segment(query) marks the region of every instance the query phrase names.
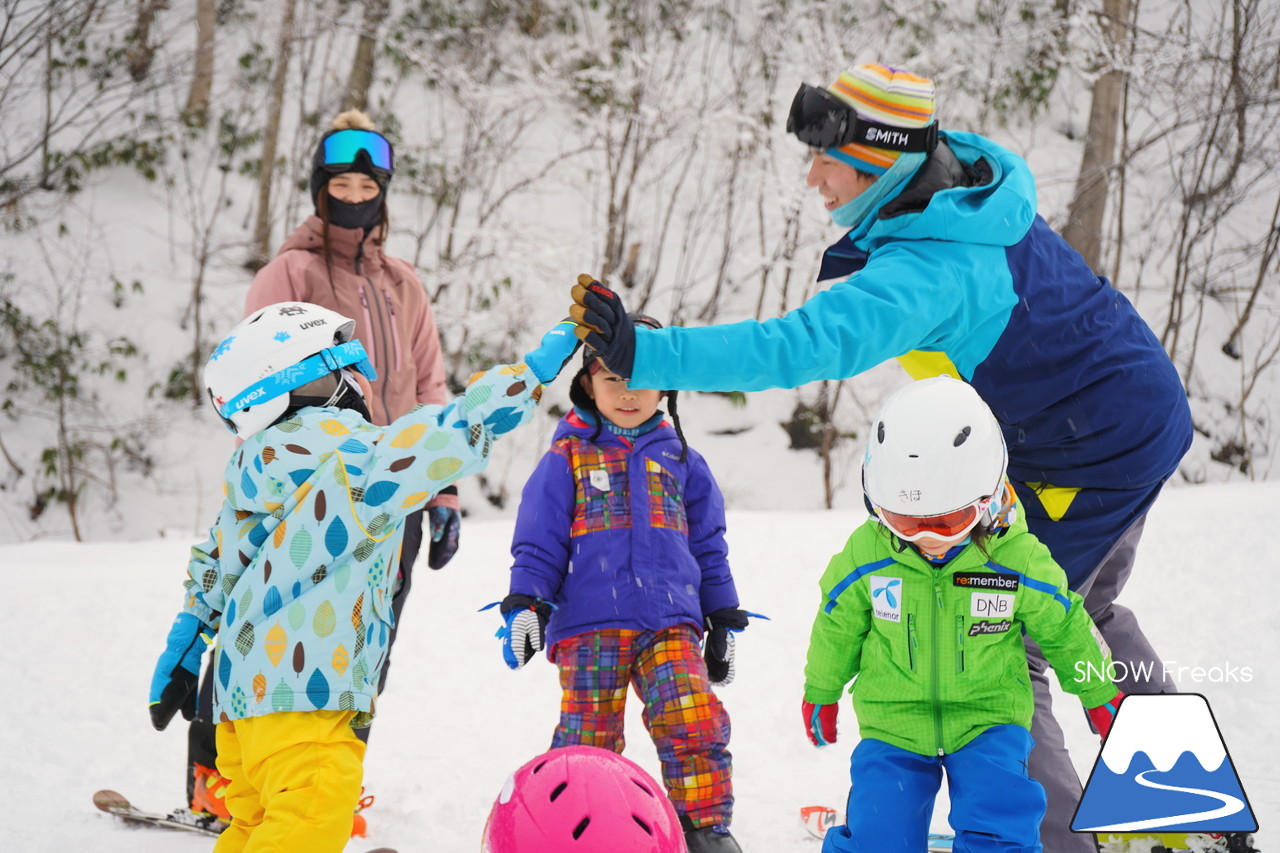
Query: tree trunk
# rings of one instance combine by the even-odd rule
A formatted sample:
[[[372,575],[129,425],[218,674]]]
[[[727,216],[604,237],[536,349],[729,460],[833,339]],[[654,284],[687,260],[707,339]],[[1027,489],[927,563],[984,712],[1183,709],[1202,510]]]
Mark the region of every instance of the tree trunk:
[[[1108,190],[1108,174],[1115,164],[1116,141],[1126,72],[1110,67],[1095,82],[1085,146],[1073,200],[1069,209],[1069,220],[1062,236],[1079,252],[1094,270],[1100,269],[1102,258],[1102,240]],[[1128,54],[1122,47],[1129,37],[1127,24],[1132,0],[1103,0],[1103,30],[1109,41],[1110,52],[1116,57]]]
[[[146,79],[154,59],[156,46],[150,43],[150,29],[157,12],[167,6],[167,0],[139,0],[134,28],[127,40],[134,43],[127,52],[127,65],[132,79],[136,82],[141,82]]]
[[[389,12],[389,0],[365,0],[364,12],[355,54],[342,105],[342,110],[355,109],[366,110],[369,90],[374,77],[375,57],[379,27]]]
[[[187,122],[195,126],[203,127],[206,123],[214,70],[214,46],[216,23],[216,0],[197,0],[196,17],[196,44],[194,72],[188,96],[185,112]]]
[[[252,249],[253,255],[250,262],[254,268],[261,268],[270,258],[271,195],[277,146],[288,68],[291,58],[296,0],[284,0],[283,16],[280,31],[277,58],[273,73],[263,141],[261,168]]]

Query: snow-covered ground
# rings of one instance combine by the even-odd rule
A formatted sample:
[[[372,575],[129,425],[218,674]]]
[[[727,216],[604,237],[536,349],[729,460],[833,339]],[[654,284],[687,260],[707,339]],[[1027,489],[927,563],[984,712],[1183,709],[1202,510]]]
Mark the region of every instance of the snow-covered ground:
[[[0,801],[10,805],[10,818],[0,823],[0,851],[200,851],[213,846],[209,838],[129,827],[94,810],[89,799],[97,788],[114,787],[145,807],[166,811],[182,802],[186,728],[179,722],[163,734],[152,731],[146,709],[147,683],[179,597],[188,538],[176,535],[149,541],[76,544],[48,542],[0,546],[0,586],[6,606],[0,625],[0,684],[4,684],[9,723],[0,729]],[[421,569],[395,652],[395,666],[372,736],[365,781],[377,804],[367,813],[371,836],[347,847],[357,852],[385,844],[407,853],[474,853],[489,806],[510,770],[546,747],[557,716],[558,691],[554,669],[542,659],[514,674],[500,660],[496,616],[475,610],[505,593],[510,520],[469,521],[458,558],[439,574]],[[1273,612],[1279,590],[1274,525],[1280,484],[1231,484],[1172,489],[1158,503],[1149,521],[1136,574],[1121,600],[1136,610],[1170,667],[1184,667],[1181,688],[1207,696],[1259,822],[1258,847],[1272,850],[1280,837],[1280,743],[1273,723],[1280,700],[1280,624]],[[738,680],[720,693],[732,717],[737,807],[734,830],[748,853],[818,853],[797,822],[803,804],[843,805],[849,752],[855,741],[851,709],[843,707],[840,743],[821,752],[808,745],[799,720],[801,670],[819,574],[862,514],[838,509],[828,512],[737,511],[728,516],[731,554],[744,606],[772,616],[739,637]],[[1086,775],[1099,749],[1073,699],[1059,695],[1059,712],[1080,771]],[[627,754],[656,774],[658,762],[633,705],[628,724]],[[945,828],[946,805],[940,802],[933,825]],[[1192,667],[1204,667],[1204,681],[1195,682]]]

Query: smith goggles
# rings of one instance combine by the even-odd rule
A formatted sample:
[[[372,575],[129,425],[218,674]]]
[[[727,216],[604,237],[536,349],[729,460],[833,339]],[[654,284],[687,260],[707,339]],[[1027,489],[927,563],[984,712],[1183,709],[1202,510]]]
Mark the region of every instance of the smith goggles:
[[[394,158],[392,145],[386,138],[376,131],[356,129],[344,129],[326,136],[322,141],[323,166],[329,170],[340,171],[342,167],[355,165],[362,151],[368,159],[370,166],[389,175],[394,171]]]
[[[854,143],[906,153],[930,153],[937,146],[938,128],[936,120],[923,128],[905,128],[886,125],[859,117],[853,108],[824,89],[802,83],[793,100],[788,118],[786,131],[794,134],[807,146],[822,149],[837,148]]]
[[[973,529],[988,510],[993,498],[988,497],[956,510],[933,516],[910,516],[892,512],[875,506],[877,518],[896,535],[906,541],[917,541],[927,536],[949,542],[959,541]]]

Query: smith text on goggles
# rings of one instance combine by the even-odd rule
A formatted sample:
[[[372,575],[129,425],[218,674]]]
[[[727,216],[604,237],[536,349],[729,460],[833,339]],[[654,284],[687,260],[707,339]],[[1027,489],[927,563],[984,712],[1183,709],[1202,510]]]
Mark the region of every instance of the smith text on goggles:
[[[874,147],[907,153],[930,153],[937,146],[938,128],[936,120],[923,128],[905,128],[886,125],[857,116],[853,108],[823,89],[802,83],[792,103],[787,123],[787,132],[795,134],[804,144],[821,149],[838,148],[855,142]]]

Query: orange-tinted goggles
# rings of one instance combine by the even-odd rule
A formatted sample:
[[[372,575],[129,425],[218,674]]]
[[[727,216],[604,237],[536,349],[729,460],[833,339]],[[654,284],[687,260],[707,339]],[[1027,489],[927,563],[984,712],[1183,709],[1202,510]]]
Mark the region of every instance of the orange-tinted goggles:
[[[909,516],[896,513],[877,507],[876,511],[881,521],[900,538],[907,541],[914,541],[927,536],[945,540],[959,540],[977,524],[987,500],[983,500],[954,511],[934,516]]]

